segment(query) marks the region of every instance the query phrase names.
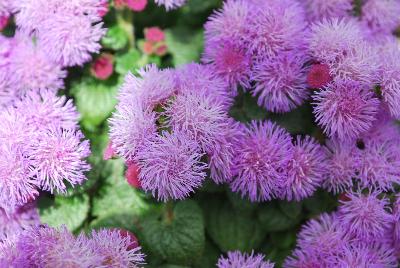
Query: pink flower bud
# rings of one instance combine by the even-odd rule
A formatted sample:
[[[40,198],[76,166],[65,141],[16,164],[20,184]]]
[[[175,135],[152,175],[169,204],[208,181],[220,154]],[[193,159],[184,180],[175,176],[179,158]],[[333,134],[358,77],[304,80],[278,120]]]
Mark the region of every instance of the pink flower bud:
[[[92,63],[91,70],[91,74],[98,79],[103,80],[105,80],[109,78],[112,74],[114,69],[113,64],[113,56],[110,54],[102,54],[101,56]]]

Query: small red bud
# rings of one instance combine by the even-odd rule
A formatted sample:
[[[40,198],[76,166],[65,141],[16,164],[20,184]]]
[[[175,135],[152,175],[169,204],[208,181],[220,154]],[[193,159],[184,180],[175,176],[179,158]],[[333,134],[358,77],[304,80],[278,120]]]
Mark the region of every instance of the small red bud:
[[[139,180],[139,168],[135,163],[131,163],[127,165],[129,166],[128,167],[125,173],[125,177],[128,183],[133,187],[137,189],[141,188],[141,184]]]
[[[113,63],[113,56],[110,54],[103,54],[93,62],[91,68],[91,74],[95,77],[101,80],[105,80],[109,78],[112,74],[114,70]]]

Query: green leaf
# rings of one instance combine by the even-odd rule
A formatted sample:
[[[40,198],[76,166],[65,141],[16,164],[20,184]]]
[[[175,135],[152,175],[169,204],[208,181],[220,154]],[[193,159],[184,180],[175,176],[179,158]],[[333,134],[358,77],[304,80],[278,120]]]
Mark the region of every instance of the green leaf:
[[[192,62],[193,61],[198,61],[202,52],[203,37],[203,33],[201,30],[197,31],[182,27],[178,27],[180,28],[175,28],[165,31],[166,37],[166,42],[168,47],[168,51],[172,54],[173,58],[173,62],[175,66],[177,66]]]
[[[214,243],[213,243],[207,239],[206,241],[204,253],[203,253],[202,257],[197,260],[194,265],[195,268],[215,268],[215,266],[221,254],[221,253]]]
[[[301,215],[302,209],[302,203],[293,201],[291,202],[284,201],[280,201],[279,204],[279,206],[283,213],[290,218],[295,219],[296,219]]]
[[[170,264],[185,265],[191,265],[198,258],[202,255],[204,248],[205,241],[204,226],[202,211],[194,201],[189,200],[177,203],[173,209],[168,204],[165,208],[163,213],[149,217],[142,222],[144,244],[150,253]]]
[[[126,47],[128,43],[129,39],[127,32],[121,27],[117,25],[116,25],[108,29],[106,35],[102,38],[101,42],[104,48],[107,48],[115,50],[120,50]]]
[[[127,74],[129,71],[134,72],[134,70],[143,66],[147,64],[147,59],[143,58],[143,57],[139,51],[135,49],[132,49],[127,52],[123,54],[118,55],[117,53],[116,58],[116,62],[115,71],[120,74],[123,75]]]
[[[313,215],[317,215],[323,212],[328,212],[334,210],[337,205],[337,200],[334,198],[328,193],[324,191],[320,190],[313,195],[313,196],[309,198],[304,200],[303,203],[306,209]]]
[[[39,210],[40,214],[41,222],[47,224],[52,227],[59,227],[65,225],[69,230],[74,231],[78,229],[82,225],[86,218],[88,214],[89,208],[89,199],[87,195],[82,195],[78,196],[68,197],[56,196],[55,201],[53,206]]]
[[[275,232],[271,234],[271,243],[276,247],[283,250],[292,248],[295,244],[296,240],[296,232],[294,231],[285,231],[283,232]]]
[[[233,191],[228,190],[227,195],[229,200],[233,206],[236,210],[241,211],[245,213],[250,213],[256,210],[258,206],[258,203],[252,202],[251,202],[247,199],[243,198],[237,193],[231,192]]]
[[[107,81],[101,82],[90,78],[86,78],[72,85],[71,93],[74,95],[76,105],[81,115],[81,121],[85,129],[94,130],[110,116],[117,102],[116,97],[118,89],[117,83],[114,81]]]
[[[265,233],[256,217],[248,213],[241,211],[235,210],[229,202],[215,202],[210,202],[207,217],[207,230],[209,235],[222,251],[226,252],[231,250],[250,251],[255,248],[257,248],[264,239]]]
[[[295,225],[299,222],[296,218],[296,220],[290,218],[272,203],[267,203],[259,209],[258,213],[258,217],[265,231],[270,232],[281,231],[286,230]]]

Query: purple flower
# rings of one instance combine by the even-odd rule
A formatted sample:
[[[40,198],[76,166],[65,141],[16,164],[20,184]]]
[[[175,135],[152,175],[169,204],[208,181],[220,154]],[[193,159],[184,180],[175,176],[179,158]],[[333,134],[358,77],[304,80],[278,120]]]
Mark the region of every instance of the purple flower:
[[[383,32],[387,34],[391,34],[400,24],[400,20],[399,16],[400,12],[400,3],[396,0],[387,0],[383,1],[379,0],[368,0],[363,3],[362,10],[362,14],[361,21],[365,26],[369,28],[372,33],[376,33],[380,34]]]
[[[373,93],[365,86],[361,83],[349,80],[336,80],[328,85],[321,91],[317,92],[313,97],[314,101],[314,113],[318,124],[323,127],[325,133],[331,137],[337,137],[342,140],[355,138],[360,134],[367,131],[372,125],[379,107],[379,100],[373,96]]]
[[[250,78],[252,63],[251,55],[242,47],[235,42],[229,40],[206,40],[205,49],[202,59],[203,63],[209,63],[218,75],[227,80],[231,89],[236,93],[238,84],[244,88],[250,88]]]
[[[49,128],[52,126],[57,126],[66,129],[76,129],[77,127],[79,116],[75,106],[73,104],[72,100],[67,100],[65,96],[58,97],[54,92],[43,90],[38,92],[34,91],[28,92],[24,98],[16,102],[15,106],[18,112],[24,113],[29,106],[29,113],[26,114],[27,123],[36,131]]]
[[[242,253],[239,251],[231,251],[227,253],[227,258],[221,256],[218,261],[217,266],[219,268],[241,268],[245,267],[254,268],[273,268],[274,264],[269,261],[264,261],[265,256],[262,254],[254,254],[253,250],[251,254],[246,253]]]
[[[37,139],[30,145],[29,154],[32,158],[32,165],[35,167],[34,172],[39,183],[42,189],[50,191],[62,192],[66,192],[66,186],[64,180],[70,183],[71,185],[80,184],[86,179],[84,172],[91,169],[84,158],[88,157],[90,153],[89,144],[89,140],[81,141],[84,135],[79,131],[53,127],[42,131]]]
[[[201,185],[206,175],[205,170],[207,165],[201,162],[201,157],[203,156],[197,143],[182,133],[175,131],[172,134],[164,131],[161,136],[157,136],[145,142],[137,153],[136,159],[140,169],[139,178],[142,188],[146,191],[151,191],[154,196],[163,201],[171,199],[184,199],[192,192]]]
[[[347,197],[351,200],[345,201],[340,201],[338,219],[346,233],[351,237],[366,243],[380,239],[385,235],[391,227],[391,225],[393,218],[389,211],[389,201],[386,197],[380,198],[377,196],[381,193],[376,191],[365,195],[360,192],[351,193],[347,193]]]
[[[15,92],[10,92],[18,97],[23,96],[28,90],[36,90],[47,89],[55,92],[65,86],[63,80],[67,73],[58,66],[59,65],[53,63],[40,45],[35,45],[29,37],[22,36],[20,33],[16,38],[16,44],[13,48],[10,54],[8,68],[8,77],[11,89]]]
[[[113,144],[113,147],[118,154],[128,160],[132,160],[138,152],[138,148],[140,148],[145,141],[155,135],[157,130],[156,125],[156,116],[151,109],[144,107],[140,102],[140,101],[127,95],[127,96],[120,96],[120,102],[117,106],[116,111],[110,120],[110,138]]]
[[[287,177],[283,185],[281,198],[285,199],[289,201],[294,200],[299,201],[304,198],[311,196],[314,192],[321,184],[326,174],[328,166],[326,153],[322,147],[312,138],[308,136],[302,140],[300,136],[297,136],[295,142],[292,156],[287,167]]]
[[[93,21],[87,17],[65,14],[54,14],[42,22],[38,32],[38,42],[44,49],[49,58],[54,62],[66,67],[68,66],[81,65],[91,59],[90,53],[98,53],[101,47],[99,43],[100,40],[106,32],[106,30],[102,28],[102,23],[93,24]]]
[[[325,19],[320,22],[311,25],[311,33],[308,40],[310,53],[313,58],[318,62],[328,64],[334,63],[349,54],[352,50],[356,49],[359,43],[363,41],[363,37],[361,29],[355,20],[349,20],[333,18],[331,19]]]
[[[186,0],[155,0],[156,4],[160,5],[164,5],[167,10],[169,10],[177,8],[185,4]]]
[[[248,21],[244,24],[245,30],[244,40],[246,40],[249,49],[253,54],[263,58],[276,56],[282,51],[299,49],[305,45],[305,30],[307,26],[304,11],[300,5],[294,1],[288,1],[284,2],[278,1],[271,1],[266,4],[256,3],[251,7],[252,11],[248,17]]]
[[[276,112],[287,112],[302,104],[309,95],[309,91],[307,88],[307,69],[303,67],[308,59],[302,53],[283,52],[272,59],[267,59],[257,62],[254,67],[252,78],[255,81],[256,85],[252,92],[253,96],[258,96],[258,105],[262,106],[269,111]]]
[[[11,15],[10,14],[11,8],[11,1],[9,0],[2,0],[0,3],[0,17],[7,16]]]
[[[235,145],[235,152],[233,169],[233,173],[236,177],[231,183],[231,189],[235,192],[240,192],[243,197],[248,196],[251,201],[265,201],[270,200],[277,195],[281,186],[286,177],[285,172],[293,151],[293,147],[290,135],[283,129],[270,121],[263,122],[253,121],[247,126],[243,126],[243,135]]]
[[[292,254],[292,256],[289,256],[285,261],[282,267],[285,268],[316,268],[328,268],[328,267],[325,261],[314,258],[314,253],[312,250],[308,251],[308,250],[295,249]]]
[[[39,225],[40,221],[38,211],[36,207],[36,204],[32,202],[19,207],[15,209],[12,214],[8,215],[4,211],[0,206],[0,243],[6,239],[14,234],[17,234],[28,228]]]
[[[326,177],[323,183],[323,187],[330,192],[337,194],[345,191],[350,189],[353,185],[353,180],[356,176],[356,160],[357,160],[355,152],[356,152],[356,147],[353,141],[340,141],[336,139],[328,141],[326,145],[328,152],[328,165],[327,163],[328,171]]]
[[[92,231],[92,248],[98,255],[102,257],[101,267],[138,267],[145,264],[144,259],[145,255],[141,253],[141,247],[137,243],[137,241],[134,241],[131,236],[127,235],[123,235],[119,230],[111,230],[104,229],[97,231]]]
[[[345,18],[349,17],[353,9],[353,5],[352,0],[306,0],[304,4],[305,4],[307,17],[310,21],[320,21],[324,19],[335,18]]]

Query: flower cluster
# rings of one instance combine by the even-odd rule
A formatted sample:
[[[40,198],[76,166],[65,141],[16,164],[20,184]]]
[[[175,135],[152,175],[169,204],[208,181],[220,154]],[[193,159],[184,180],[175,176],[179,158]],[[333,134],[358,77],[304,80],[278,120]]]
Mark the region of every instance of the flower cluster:
[[[290,268],[311,267],[398,267],[397,253],[393,247],[398,239],[398,234],[395,233],[393,226],[398,225],[397,212],[392,213],[388,199],[381,196],[381,192],[372,192],[365,194],[358,192],[346,194],[345,200],[341,201],[338,211],[330,214],[325,213],[316,218],[307,222],[298,235],[297,247],[293,252],[293,256],[287,258],[283,267]]]
[[[76,237],[64,227],[57,229],[42,225],[37,225],[23,231],[16,235],[10,236],[0,244],[0,267],[85,267],[89,268],[100,267],[128,267],[135,268],[144,265],[144,254],[141,253],[141,249],[135,236],[131,233],[127,231],[118,229],[104,229],[97,231],[93,231],[89,237],[82,233]]]
[[[227,258],[221,256],[219,260],[218,259],[217,267],[220,268],[241,268],[245,267],[254,268],[273,268],[274,264],[268,261],[264,261],[265,256],[261,254],[254,254],[254,251],[250,254],[244,254],[238,251],[232,251],[227,253]]]

